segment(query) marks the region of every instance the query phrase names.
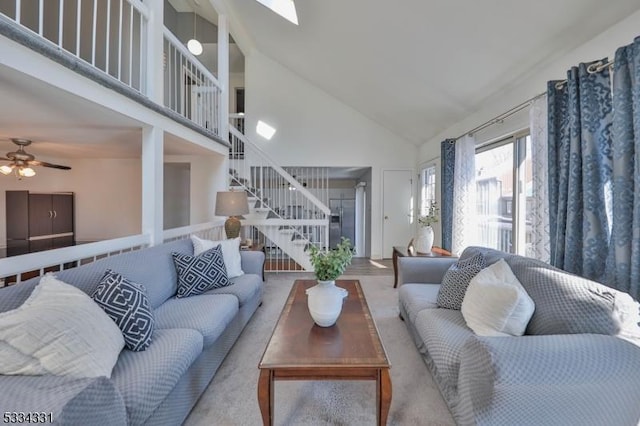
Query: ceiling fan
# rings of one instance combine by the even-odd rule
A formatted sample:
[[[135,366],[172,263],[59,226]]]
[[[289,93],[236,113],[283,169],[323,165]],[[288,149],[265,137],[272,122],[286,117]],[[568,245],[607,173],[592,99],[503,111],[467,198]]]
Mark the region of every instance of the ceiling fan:
[[[5,157],[0,157],[0,161],[10,161],[10,164],[0,166],[0,173],[7,175],[11,174],[13,172],[19,177],[31,177],[36,175],[35,170],[29,166],[40,166],[65,170],[69,170],[72,168],[67,166],[54,164],[36,160],[35,159],[34,155],[27,153],[23,148],[31,144],[31,140],[20,138],[11,138],[11,141],[18,146],[17,151],[7,153]]]

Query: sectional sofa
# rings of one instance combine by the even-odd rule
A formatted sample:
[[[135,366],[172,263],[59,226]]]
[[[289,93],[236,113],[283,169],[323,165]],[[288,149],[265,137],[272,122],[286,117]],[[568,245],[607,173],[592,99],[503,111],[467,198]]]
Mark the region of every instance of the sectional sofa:
[[[639,305],[626,294],[556,269],[540,261],[480,247],[469,247],[457,258],[404,257],[399,259],[399,310],[422,357],[432,374],[457,423],[461,425],[640,425],[640,320]],[[461,310],[438,307],[438,297],[443,279],[452,264],[470,259],[482,252],[487,266],[504,259],[535,304],[535,309],[522,336],[490,337],[476,335],[469,327]]]
[[[181,424],[211,380],[246,324],[261,303],[263,291],[262,277],[264,253],[255,251],[241,251],[243,275],[231,279],[231,285],[186,298],[176,298],[177,278],[172,256],[173,252],[193,255],[193,246],[191,240],[180,240],[148,248],[102,259],[86,265],[56,273],[58,279],[74,286],[91,295],[95,290],[106,269],[111,269],[144,286],[155,318],[155,328],[151,345],[145,351],[135,352],[125,349],[120,354],[110,377],[76,378],[48,375],[36,376],[0,375],[0,413],[43,413],[56,424],[73,425],[174,425]],[[39,279],[32,280],[0,290],[0,314],[19,307],[31,294]]]

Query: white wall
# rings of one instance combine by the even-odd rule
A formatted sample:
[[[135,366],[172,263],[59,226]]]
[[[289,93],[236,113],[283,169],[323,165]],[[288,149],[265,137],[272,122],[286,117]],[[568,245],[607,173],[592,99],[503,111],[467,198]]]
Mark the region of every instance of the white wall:
[[[165,156],[165,161],[170,162],[189,163],[191,172],[190,178],[191,184],[190,201],[190,224],[194,225],[211,221],[215,218],[214,214],[216,193],[219,191],[227,190],[227,170],[226,159],[220,155],[202,156],[192,156],[173,155],[169,156]]]
[[[75,192],[75,220],[77,241],[94,241],[138,234],[141,232],[141,168],[139,159],[46,159],[42,160],[70,166],[72,170],[64,171],[41,167],[36,168],[36,176],[19,180],[12,175],[0,177],[0,247],[6,247],[6,221],[5,190],[27,190],[33,192]]]
[[[569,52],[564,53],[560,52],[554,56],[555,59],[543,64],[537,69],[532,69],[527,78],[514,85],[514,89],[505,92],[484,104],[477,113],[452,126],[421,146],[419,158],[421,162],[440,156],[440,142],[447,138],[456,137],[493,118],[515,106],[538,94],[545,92],[547,81],[565,79],[567,70],[581,62],[587,62],[608,56],[612,60],[618,47],[632,43],[634,38],[640,35],[640,10],[581,46]],[[504,123],[492,126],[487,130],[476,135],[478,141],[489,140],[516,130],[528,127],[528,113],[525,111],[510,119]]]
[[[382,257],[382,242],[381,198],[382,168],[406,168],[415,169],[418,148],[389,131],[287,69],[254,50],[246,59],[245,83],[246,91],[246,134],[282,166],[301,166],[372,167],[372,184],[368,193],[372,203],[371,217],[372,223],[371,258]],[[277,131],[272,140],[267,141],[254,132],[258,118],[275,127]]]

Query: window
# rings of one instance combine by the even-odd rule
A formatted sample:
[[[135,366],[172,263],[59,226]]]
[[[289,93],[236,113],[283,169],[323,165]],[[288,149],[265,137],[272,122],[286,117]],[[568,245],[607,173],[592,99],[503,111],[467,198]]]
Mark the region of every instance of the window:
[[[476,154],[476,173],[477,207],[479,230],[479,244],[500,250],[525,255],[530,255],[531,230],[530,205],[532,197],[531,148],[530,135],[521,133],[477,149]]]
[[[421,182],[420,207],[419,215],[426,215],[432,202],[436,201],[436,164],[431,164],[423,169],[420,176]]]

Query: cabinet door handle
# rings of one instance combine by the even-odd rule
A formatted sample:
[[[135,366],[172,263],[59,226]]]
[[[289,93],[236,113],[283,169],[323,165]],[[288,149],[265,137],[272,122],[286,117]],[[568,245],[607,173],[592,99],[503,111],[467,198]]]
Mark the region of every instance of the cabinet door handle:
[[[49,214],[49,218],[53,218],[53,213],[50,209]]]
[[[57,216],[57,211],[54,210],[53,213],[53,218],[56,218]]]

